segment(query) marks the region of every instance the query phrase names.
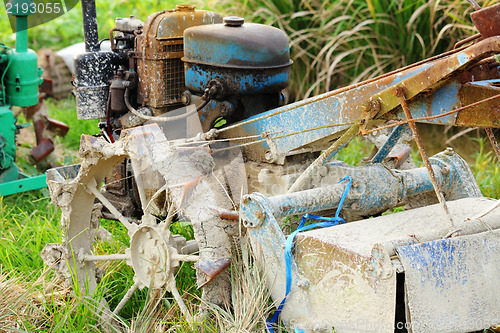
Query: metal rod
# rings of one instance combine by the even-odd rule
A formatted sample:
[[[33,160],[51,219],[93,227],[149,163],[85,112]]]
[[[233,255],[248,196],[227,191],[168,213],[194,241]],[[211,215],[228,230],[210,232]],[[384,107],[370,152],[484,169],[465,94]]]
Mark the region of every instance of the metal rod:
[[[96,11],[95,0],[81,0],[82,9],[83,25],[84,34],[85,48],[86,52],[96,52],[100,50],[98,35],[97,19],[96,15]]]
[[[377,153],[372,159],[372,163],[381,163],[386,156],[390,153],[401,137],[406,131],[407,130],[407,126],[403,125],[398,125],[392,132],[387,140]]]
[[[491,143],[494,150],[499,161],[500,161],[500,147],[497,140],[496,139],[492,129],[490,128],[485,128],[485,130]]]
[[[28,17],[26,16],[17,16],[15,17],[16,31],[16,52],[19,53],[26,53],[28,49]]]
[[[127,255],[125,254],[112,254],[110,255],[86,255],[83,260],[88,262],[91,261],[106,261],[121,260],[125,260],[127,259]]]
[[[454,46],[454,49],[456,49],[462,46],[463,45],[473,41],[481,37],[481,34],[479,33],[472,36],[466,38],[462,40],[457,42]]]
[[[97,183],[95,179],[96,178],[91,178],[88,183],[87,189],[98,198],[105,207],[128,229],[131,227],[131,223],[111,204],[97,188]]]
[[[192,321],[192,317],[188,309],[178,291],[176,285],[175,277],[171,276],[170,276],[169,280],[170,290],[178,304],[179,308],[186,318],[187,321],[190,322]]]
[[[356,124],[356,120],[355,121],[349,122],[338,124],[334,124],[318,126],[316,127],[303,130],[271,137],[270,134],[268,138],[254,141],[242,144],[232,146],[225,148],[217,149],[213,149],[212,152],[218,152],[233,149],[263,142],[265,142],[268,140],[274,140],[295,135],[312,131],[327,128],[344,126]],[[217,141],[227,141],[225,138],[220,140],[212,140],[208,141],[209,143]],[[251,138],[256,136],[247,136]],[[262,137],[262,134],[257,137]]]
[[[426,152],[422,141],[414,122],[409,122],[409,125],[414,137],[421,156],[424,164],[428,172],[434,189],[439,202],[443,209],[449,221],[451,231],[445,236],[448,237],[458,233],[450,214],[446,201],[438,183],[433,169]],[[394,95],[400,98],[401,105],[407,119],[411,121],[412,116],[407,103],[404,93],[403,88],[397,86],[394,90]]]
[[[472,0],[467,0],[475,10],[481,10],[482,8],[476,1]]]
[[[134,283],[129,289],[119,303],[113,312],[116,315],[120,314],[119,313],[130,299],[133,295],[136,290],[138,289],[139,285],[136,283]]]
[[[178,254],[173,256],[173,259],[176,259],[182,261],[199,261],[200,259],[198,255],[186,255]]]
[[[327,162],[339,151],[343,148],[358,134],[360,126],[358,123],[352,126],[337,140],[326,150],[312,163],[308,167],[291,186],[287,193],[291,193],[300,190],[309,177],[313,175],[317,168]]]

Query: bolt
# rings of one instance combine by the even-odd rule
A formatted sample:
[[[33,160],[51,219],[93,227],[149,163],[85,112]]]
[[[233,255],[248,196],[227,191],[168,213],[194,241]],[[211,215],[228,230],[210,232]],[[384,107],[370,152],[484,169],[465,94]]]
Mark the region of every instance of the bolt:
[[[398,86],[399,87],[395,87],[392,92],[395,97],[404,97],[404,93],[403,88]]]
[[[359,208],[359,204],[355,202],[355,203],[352,204],[351,207],[353,210],[358,210]]]
[[[147,231],[149,232],[146,232],[146,238],[148,239],[152,239],[152,237],[151,232]]]
[[[325,166],[321,166],[318,171],[319,171],[319,174],[321,177],[325,177],[326,176],[328,172],[328,168]]]
[[[158,258],[157,254],[155,253],[154,252],[151,256],[151,260],[154,261]]]
[[[446,149],[446,153],[450,153],[450,154],[454,152],[453,148],[449,147],[447,148]]]
[[[233,109],[233,107],[231,103],[226,101],[220,105],[220,114],[221,116],[225,116],[232,113]]]
[[[367,113],[371,110],[372,106],[373,105],[369,102],[367,102],[363,104],[362,107],[362,112]]]
[[[263,215],[262,209],[261,211],[260,209],[256,211],[255,214],[255,215],[259,220],[263,218],[264,214]]]
[[[448,167],[444,166],[442,169],[442,173],[445,175],[449,174],[450,171]]]
[[[272,161],[273,159],[273,153],[272,155],[271,151],[266,151],[265,154],[265,159],[268,161]]]
[[[354,188],[359,188],[360,186],[360,185],[359,181],[353,181],[352,186]]]
[[[181,96],[181,100],[184,105],[189,105],[191,103],[191,99],[189,95],[187,94],[189,93],[184,92]]]
[[[304,279],[300,281],[297,284],[298,287],[301,288],[308,288],[310,284],[308,280]]]

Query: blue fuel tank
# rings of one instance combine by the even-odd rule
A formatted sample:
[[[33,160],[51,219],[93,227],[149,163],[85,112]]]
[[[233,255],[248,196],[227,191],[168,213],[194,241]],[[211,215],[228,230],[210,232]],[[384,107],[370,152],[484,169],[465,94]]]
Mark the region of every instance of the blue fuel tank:
[[[291,64],[288,38],[284,32],[279,29],[269,26],[260,24],[244,23],[244,19],[237,17],[226,17],[223,24],[218,24],[189,28],[184,31],[184,49],[185,79],[186,87],[193,92],[202,94],[212,79],[216,79],[224,85],[224,94],[218,98],[233,95],[241,95],[279,92],[288,85],[290,77],[290,68]]]

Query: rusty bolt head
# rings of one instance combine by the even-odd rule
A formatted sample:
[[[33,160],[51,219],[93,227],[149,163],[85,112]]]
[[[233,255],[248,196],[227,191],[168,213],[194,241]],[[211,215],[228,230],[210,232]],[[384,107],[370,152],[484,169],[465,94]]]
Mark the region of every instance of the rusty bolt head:
[[[372,106],[372,110],[374,113],[378,113],[380,111],[381,107],[381,103],[379,99],[374,99],[376,100],[371,101]]]
[[[255,215],[259,220],[263,219],[264,215],[262,211],[263,210],[258,209],[255,213]]]
[[[373,105],[369,102],[367,102],[363,104],[362,107],[362,111],[366,113],[367,113],[371,110],[372,106]]]
[[[351,209],[356,210],[360,209],[359,208],[359,204],[355,202],[355,204],[354,202],[351,206]]]
[[[360,185],[359,181],[353,181],[352,186],[354,188],[359,188],[360,186]]]
[[[454,152],[453,148],[449,147],[446,148],[446,153],[453,153]]]
[[[442,169],[442,173],[446,175],[449,174],[450,171],[448,167],[444,166]]]
[[[394,96],[399,97],[403,97],[404,95],[403,88],[398,86],[394,88],[393,91],[392,90]]]

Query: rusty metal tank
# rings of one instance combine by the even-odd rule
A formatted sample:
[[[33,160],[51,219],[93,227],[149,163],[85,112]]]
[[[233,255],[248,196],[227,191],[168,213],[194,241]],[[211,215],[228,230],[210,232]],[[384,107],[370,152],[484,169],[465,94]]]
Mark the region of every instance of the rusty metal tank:
[[[244,18],[234,17],[226,17],[223,24],[216,24],[204,27],[192,27],[184,31],[184,57],[186,81],[186,87],[195,93],[202,93],[214,77],[224,85],[224,95],[241,95],[277,92],[285,88],[289,82],[291,60],[290,59],[289,44],[287,35],[279,29],[262,24],[244,23]]]
[[[161,108],[181,102],[181,94],[185,90],[184,81],[184,68],[181,59],[183,55],[183,33],[186,28],[222,22],[222,16],[210,11],[196,10],[194,5],[177,5],[176,9],[158,12],[149,16],[145,23],[143,31],[137,38],[136,55],[139,78],[138,103],[156,108]]]

